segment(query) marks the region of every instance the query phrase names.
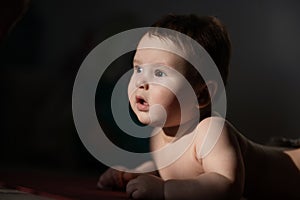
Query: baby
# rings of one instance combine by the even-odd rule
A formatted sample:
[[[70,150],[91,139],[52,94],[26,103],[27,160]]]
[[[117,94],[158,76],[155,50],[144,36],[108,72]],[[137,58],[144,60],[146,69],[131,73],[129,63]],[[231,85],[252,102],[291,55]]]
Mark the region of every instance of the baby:
[[[250,141],[243,136],[226,120],[213,111],[212,101],[222,97],[222,84],[226,82],[230,57],[231,46],[227,31],[218,19],[214,17],[198,17],[194,15],[168,15],[157,22],[153,25],[154,29],[149,31],[140,41],[133,61],[134,71],[128,87],[128,94],[131,107],[141,123],[155,127],[155,133],[151,138],[151,152],[153,152],[153,163],[146,163],[138,168],[147,171],[147,167],[154,165],[158,171],[146,173],[130,173],[126,168],[118,170],[111,168],[100,176],[98,184],[100,188],[114,188],[125,189],[129,196],[134,199],[228,199],[232,200],[244,198],[251,199],[300,199],[300,193],[298,189],[300,185],[300,149],[283,150],[260,145]],[[212,79],[204,79],[193,65],[184,58],[198,57],[204,59],[205,55],[196,55],[197,51],[190,47],[187,41],[181,41],[177,36],[161,33],[160,28],[170,29],[184,34],[194,39],[204,48],[217,67],[224,82],[221,83]],[[144,48],[149,44],[158,44],[153,48]],[[172,46],[170,51],[164,50],[163,46]],[[177,54],[179,48],[184,54]]]

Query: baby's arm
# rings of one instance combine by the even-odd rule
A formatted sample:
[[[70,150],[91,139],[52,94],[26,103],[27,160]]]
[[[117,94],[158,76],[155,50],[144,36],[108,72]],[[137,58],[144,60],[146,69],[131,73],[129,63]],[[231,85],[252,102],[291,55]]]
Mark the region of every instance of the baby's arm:
[[[148,176],[144,175],[130,181],[127,186],[127,191],[133,198],[162,199],[168,200],[169,199],[203,199],[208,200],[219,199],[228,199],[232,200],[241,198],[243,192],[244,172],[243,160],[240,151],[239,144],[233,134],[228,132],[226,125],[218,141],[210,153],[202,159],[202,163],[205,173],[202,174],[192,179],[178,180],[169,180],[165,181],[157,177]]]
[[[114,188],[119,189],[124,188],[125,184],[125,181],[123,177],[125,169],[126,171],[127,169],[121,166],[117,166],[119,167],[110,168],[108,169],[102,174],[100,176],[97,184],[98,188],[103,189],[112,189]]]
[[[244,179],[244,170],[243,161],[238,142],[234,134],[229,132],[229,128],[225,125],[221,135],[218,141],[209,154],[202,159],[202,163],[205,173],[198,176],[193,179],[187,180],[169,180],[165,182],[164,189],[165,199],[174,199],[179,198],[194,199],[196,198],[209,200],[210,199],[240,199],[243,193]]]
[[[113,189],[111,188],[121,189],[125,188],[126,185],[128,181],[135,178],[142,173],[146,171],[150,171],[155,168],[154,164],[155,165],[153,161],[149,161],[142,164],[133,170],[130,170],[122,166],[115,166],[114,168],[110,168],[105,171],[99,178],[97,185],[100,189]],[[148,173],[154,175],[158,175],[157,171],[153,171]]]

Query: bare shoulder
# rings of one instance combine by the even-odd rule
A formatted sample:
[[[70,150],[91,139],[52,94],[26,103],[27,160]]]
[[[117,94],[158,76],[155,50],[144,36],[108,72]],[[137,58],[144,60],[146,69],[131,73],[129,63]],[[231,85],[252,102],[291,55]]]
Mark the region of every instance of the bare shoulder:
[[[229,178],[244,187],[243,194],[248,199],[300,199],[300,193],[297,191],[300,184],[300,173],[299,169],[300,155],[300,150],[283,151],[282,149],[274,148],[258,144],[249,140],[245,137],[229,122],[219,117],[212,117],[204,120],[199,125],[199,136],[202,140],[201,148],[207,151],[203,160],[204,171],[215,171]],[[217,136],[209,137],[211,133],[214,133],[214,128],[210,128],[211,121],[216,123],[214,124],[222,124],[223,127]]]
[[[241,147],[242,152],[246,151],[248,144],[247,139],[240,134],[234,126],[225,119],[221,117],[217,117],[213,116],[215,117],[210,117],[203,120],[198,124],[197,131],[197,143],[202,145],[197,146],[202,149],[197,149],[200,157],[207,157],[213,149],[217,154],[217,151],[223,151],[227,149],[231,149],[240,150]]]
[[[299,171],[300,174],[300,148],[296,149],[294,149],[283,151],[292,159]]]
[[[244,172],[243,161],[239,143],[235,135],[234,130],[231,129],[231,125],[223,118],[219,117],[210,117],[203,120],[198,126],[198,134],[197,143],[202,145],[198,146],[197,152],[200,157],[201,155],[204,171],[208,173],[212,172],[220,174],[225,177],[243,187],[244,177]]]
[[[199,137],[198,142],[202,142],[201,148],[201,152],[204,152],[203,165],[205,171],[216,171],[232,180],[234,180],[244,187],[243,194],[248,199],[300,199],[300,193],[297,191],[300,184],[300,173],[299,168],[300,164],[300,149],[287,151],[258,144],[249,140],[240,133],[230,122],[219,117],[211,117],[202,121],[198,126]],[[217,135],[214,128],[210,128],[213,121],[216,124],[222,124],[221,133],[220,131]],[[213,137],[209,138],[212,132]]]

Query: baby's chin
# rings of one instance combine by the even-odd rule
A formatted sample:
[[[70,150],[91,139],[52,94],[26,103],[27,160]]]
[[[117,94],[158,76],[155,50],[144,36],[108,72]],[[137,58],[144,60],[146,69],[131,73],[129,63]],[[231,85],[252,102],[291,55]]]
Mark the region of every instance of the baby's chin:
[[[149,117],[149,112],[144,112],[140,111],[135,108],[133,108],[133,110],[135,114],[136,115],[138,120],[139,120],[139,122],[145,125],[149,125],[151,122],[150,115]]]
[[[157,104],[155,105],[150,106],[150,109],[148,110],[142,111],[144,110],[139,110],[137,106],[135,104],[132,108],[140,123],[141,123],[147,126],[156,127],[162,127],[164,126],[167,119],[167,114],[163,106]]]
[[[164,120],[157,116],[158,117],[152,116],[151,118],[149,112],[144,112],[146,113],[138,114],[137,113],[137,117],[139,121],[139,122],[146,126],[157,127],[163,127],[164,125]]]
[[[143,124],[144,125],[150,125],[151,123],[150,117],[147,118],[149,119],[145,119],[145,117],[139,117],[138,115],[138,118],[139,122]]]

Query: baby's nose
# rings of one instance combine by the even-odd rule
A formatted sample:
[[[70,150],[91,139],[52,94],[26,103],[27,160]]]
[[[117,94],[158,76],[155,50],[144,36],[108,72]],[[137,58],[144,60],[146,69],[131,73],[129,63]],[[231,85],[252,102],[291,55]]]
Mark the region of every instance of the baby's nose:
[[[136,87],[142,89],[148,90],[149,88],[149,84],[147,80],[143,79],[140,79],[136,81]]]

